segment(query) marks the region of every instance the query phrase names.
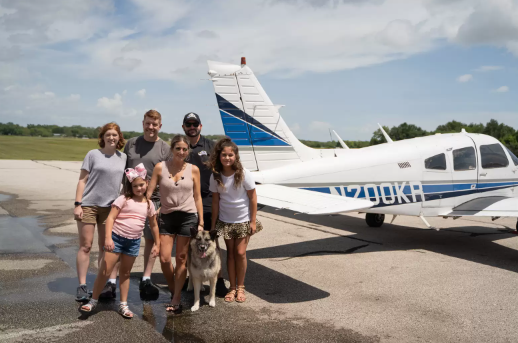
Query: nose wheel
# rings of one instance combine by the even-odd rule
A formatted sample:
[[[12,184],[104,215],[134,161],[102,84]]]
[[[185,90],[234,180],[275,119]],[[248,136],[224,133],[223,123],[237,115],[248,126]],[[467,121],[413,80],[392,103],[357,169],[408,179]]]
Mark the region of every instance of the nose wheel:
[[[366,222],[369,227],[381,227],[383,224],[385,219],[385,215],[383,214],[381,214],[367,213],[365,218]]]

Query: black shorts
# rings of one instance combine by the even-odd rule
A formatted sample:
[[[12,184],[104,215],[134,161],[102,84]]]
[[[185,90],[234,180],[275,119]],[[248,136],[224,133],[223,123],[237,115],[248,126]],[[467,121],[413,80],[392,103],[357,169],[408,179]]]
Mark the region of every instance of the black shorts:
[[[178,211],[175,211],[167,214],[162,213],[160,214],[159,223],[159,233],[162,235],[176,235],[186,237],[191,237],[191,228],[197,228],[198,224],[198,217],[197,213],[190,213]]]
[[[211,230],[212,220],[212,212],[205,212],[203,213],[204,221],[204,229],[205,231],[209,231]]]

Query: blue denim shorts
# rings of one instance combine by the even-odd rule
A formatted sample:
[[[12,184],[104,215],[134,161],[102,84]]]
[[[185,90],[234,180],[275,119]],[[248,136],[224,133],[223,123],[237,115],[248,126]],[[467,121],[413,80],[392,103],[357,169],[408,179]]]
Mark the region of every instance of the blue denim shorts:
[[[141,242],[141,238],[133,239],[126,238],[118,235],[112,232],[112,239],[114,243],[114,248],[112,252],[115,253],[120,253],[135,257],[139,255],[140,244]]]

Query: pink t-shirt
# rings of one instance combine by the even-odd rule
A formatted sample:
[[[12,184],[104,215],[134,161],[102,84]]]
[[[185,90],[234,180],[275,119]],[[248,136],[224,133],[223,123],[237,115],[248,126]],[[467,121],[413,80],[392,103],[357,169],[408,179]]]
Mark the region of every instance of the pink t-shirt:
[[[146,218],[154,216],[156,213],[153,203],[149,200],[149,209],[147,204],[143,202],[136,202],[132,199],[126,199],[124,195],[120,195],[111,205],[118,207],[120,210],[119,214],[115,220],[112,231],[113,232],[120,236],[131,239],[136,239],[140,238],[145,224]]]

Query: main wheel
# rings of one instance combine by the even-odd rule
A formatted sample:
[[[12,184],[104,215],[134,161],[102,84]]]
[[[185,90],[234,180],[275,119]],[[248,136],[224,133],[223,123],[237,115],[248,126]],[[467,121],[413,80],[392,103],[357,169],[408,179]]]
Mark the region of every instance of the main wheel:
[[[383,224],[385,219],[385,215],[383,214],[366,213],[366,222],[369,227],[381,227]]]

